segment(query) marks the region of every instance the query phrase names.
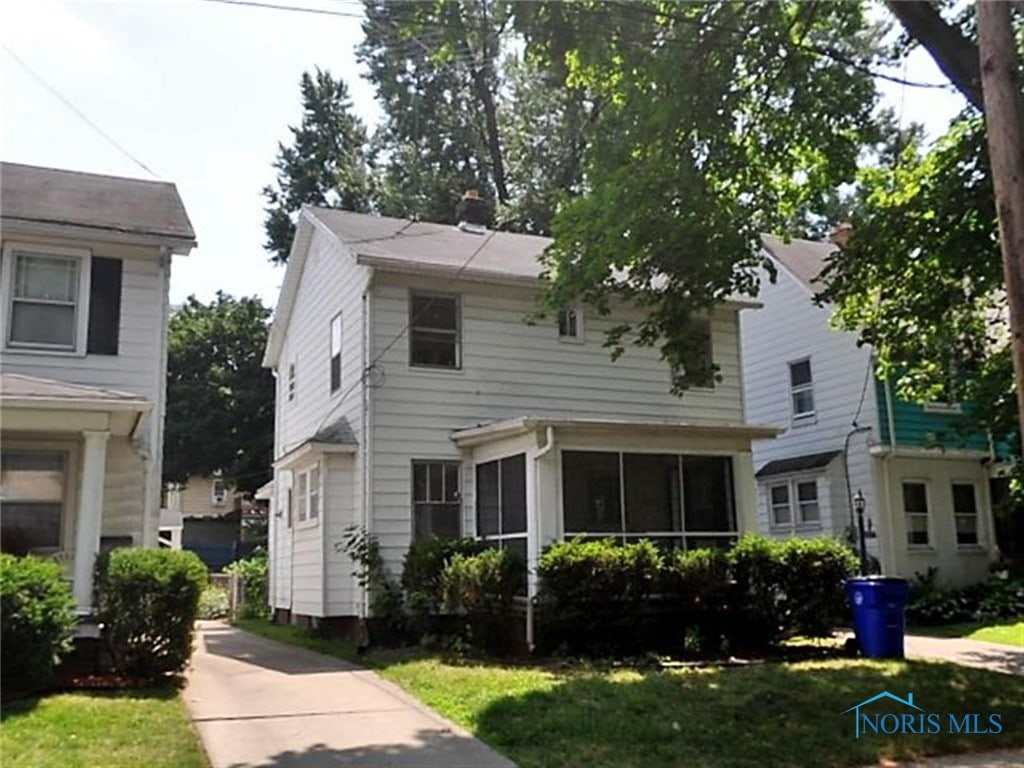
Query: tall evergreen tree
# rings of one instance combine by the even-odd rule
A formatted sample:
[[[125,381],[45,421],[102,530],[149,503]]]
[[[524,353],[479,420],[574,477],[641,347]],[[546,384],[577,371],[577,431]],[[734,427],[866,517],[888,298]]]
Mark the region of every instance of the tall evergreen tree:
[[[303,73],[300,84],[304,114],[299,127],[290,127],[293,139],[290,147],[279,143],[277,157],[273,165],[277,172],[277,182],[264,188],[263,195],[268,203],[265,213],[266,249],[275,263],[286,263],[294,236],[296,216],[303,203],[363,212],[371,210],[374,189],[373,175],[367,161],[368,137],[364,124],[353,112],[346,84],[340,79],[335,80],[328,71],[317,69],[313,74]]]

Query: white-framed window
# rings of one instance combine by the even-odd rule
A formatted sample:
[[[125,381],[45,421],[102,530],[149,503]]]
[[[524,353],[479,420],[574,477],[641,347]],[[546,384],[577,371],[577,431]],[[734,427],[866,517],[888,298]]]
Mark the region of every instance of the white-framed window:
[[[295,509],[295,523],[300,524],[312,524],[318,522],[320,515],[320,468],[319,463],[315,463],[310,466],[296,472],[296,486],[293,498]]]
[[[461,535],[461,506],[460,461],[412,460],[412,519],[414,540],[421,540],[433,537],[457,537]]]
[[[792,412],[794,420],[807,419],[814,416],[815,409],[811,363],[809,357],[805,359],[789,363],[789,372]]]
[[[799,527],[815,527],[820,525],[821,519],[818,484],[816,479],[804,478],[795,478],[777,482],[768,486],[768,498],[770,525],[774,528],[789,528],[795,525]]]
[[[727,547],[738,539],[732,464],[730,456],[635,453],[564,449],[561,453],[563,525],[564,537],[614,538],[622,542],[646,537],[663,548]]]
[[[975,483],[969,482],[953,482],[951,486],[957,545],[961,547],[974,547],[980,544],[977,487]]]
[[[583,343],[584,337],[583,321],[584,317],[582,309],[579,307],[573,306],[562,309],[558,314],[558,336],[560,341],[575,343]]]
[[[710,320],[696,320],[695,325],[696,330],[695,341],[697,346],[696,353],[700,368],[697,376],[697,380],[691,383],[693,387],[709,389],[715,387],[714,356]],[[686,375],[686,366],[680,363],[672,368],[671,373],[672,384],[674,385]]]
[[[294,361],[289,363],[287,371],[287,380],[286,384],[287,390],[287,400],[292,403],[296,398],[297,385],[296,376],[296,362]]]
[[[214,506],[221,506],[225,504],[227,497],[227,491],[226,484],[222,476],[218,474],[213,476],[211,484],[211,501]]]
[[[0,504],[4,508],[0,519],[0,548],[3,552],[18,555],[34,554],[47,556],[55,554],[65,547],[65,511],[69,493],[68,471],[69,457],[67,451],[5,447],[0,453]]]
[[[332,318],[330,326],[330,393],[335,393],[341,388],[342,374],[342,349],[343,335],[342,314],[340,313]]]
[[[10,244],[4,247],[3,282],[7,333],[3,343],[10,349],[17,349],[84,354],[86,345],[90,278],[90,254],[87,250],[44,246]]]
[[[929,523],[929,504],[927,484],[923,481],[905,480],[902,484],[903,509],[904,513],[908,547],[926,547],[930,545]]]
[[[442,294],[430,294],[414,292],[409,295],[409,365],[415,367],[456,370],[461,369],[461,333],[460,304],[458,296]]]

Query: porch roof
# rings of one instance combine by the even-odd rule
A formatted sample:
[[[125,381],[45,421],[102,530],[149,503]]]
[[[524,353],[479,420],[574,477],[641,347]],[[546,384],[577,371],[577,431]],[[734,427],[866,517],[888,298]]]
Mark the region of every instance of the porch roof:
[[[31,408],[145,412],[152,408],[152,402],[141,396],[131,393],[18,374],[2,373],[0,377],[0,404],[5,408]]]
[[[612,432],[686,436],[709,435],[723,435],[748,439],[774,438],[783,430],[778,427],[726,422],[694,422],[588,418],[523,416],[513,419],[492,422],[455,430],[450,435],[452,440],[461,447],[470,447],[547,428],[564,429],[569,428],[577,431]]]
[[[358,441],[346,417],[341,417],[335,421],[321,428],[314,434],[286,451],[273,462],[273,466],[278,468],[283,467],[311,453],[355,453],[358,448]]]
[[[803,455],[770,461],[755,473],[758,478],[818,469],[826,466],[842,453],[838,450],[813,454]]]

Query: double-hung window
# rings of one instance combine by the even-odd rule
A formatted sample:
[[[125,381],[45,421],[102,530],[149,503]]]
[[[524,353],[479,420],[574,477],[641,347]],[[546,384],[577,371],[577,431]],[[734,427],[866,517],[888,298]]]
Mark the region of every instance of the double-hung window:
[[[330,326],[330,390],[332,394],[340,389],[342,376],[342,348],[343,334],[342,317],[340,313],[332,318]]]
[[[27,450],[5,448],[0,454],[0,500],[3,510],[0,520],[0,544],[3,552],[21,555],[33,553],[43,555],[54,554],[62,548],[62,532],[67,486],[67,454],[59,451]]]
[[[525,562],[527,554],[526,529],[527,516],[526,507],[526,457],[524,453],[480,464],[476,466],[476,504],[477,536],[486,540],[496,542],[498,547],[509,550],[517,555]]]
[[[461,335],[459,298],[451,295],[412,293],[410,297],[409,312],[410,366],[443,369],[461,369]]]
[[[813,479],[793,479],[772,484],[768,487],[769,497],[768,501],[771,528],[790,528],[794,526],[818,526],[821,519],[817,481]]]
[[[902,486],[903,505],[908,547],[925,547],[930,544],[928,516],[929,510],[927,486],[924,482],[912,481],[903,481]]]
[[[789,370],[792,412],[794,420],[807,419],[814,416],[815,409],[812,374],[810,359],[806,359],[789,363]]]
[[[85,351],[86,323],[88,319],[89,261],[87,252],[62,249],[56,252],[10,247],[5,250],[8,289],[7,324],[8,332],[5,341],[8,347],[80,353]]]
[[[434,537],[459,537],[461,530],[460,462],[454,461],[413,460],[412,464],[413,534],[415,541]]]
[[[957,545],[963,547],[971,547],[979,544],[978,520],[978,509],[975,483],[963,483],[953,482],[952,487],[953,506]]]
[[[319,463],[315,463],[309,467],[297,472],[296,487],[293,500],[295,504],[296,512],[295,519],[298,524],[307,523],[313,523],[319,520],[320,514],[320,470]]]

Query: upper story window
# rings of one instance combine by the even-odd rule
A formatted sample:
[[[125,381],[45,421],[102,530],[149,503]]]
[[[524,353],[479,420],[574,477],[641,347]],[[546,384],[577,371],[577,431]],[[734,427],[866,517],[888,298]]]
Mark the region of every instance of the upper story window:
[[[809,418],[815,414],[815,408],[810,358],[789,363],[789,370],[793,419]]]
[[[571,342],[582,343],[584,339],[583,332],[583,313],[578,307],[568,307],[560,311],[558,317],[558,328],[559,340]]]
[[[460,330],[460,309],[458,297],[450,295],[413,293],[410,297],[409,313],[410,343],[410,366],[446,369],[461,369]]]
[[[928,517],[929,511],[927,487],[924,482],[904,481],[902,485],[903,504],[906,528],[907,544],[912,547],[928,546],[930,542]]]
[[[296,364],[293,360],[288,366],[287,381],[287,398],[289,402],[294,401],[296,397]]]
[[[711,330],[710,321],[696,321],[696,334],[694,338],[696,345],[696,360],[700,370],[695,372],[695,378],[689,382],[693,386],[705,388],[713,388],[715,379]],[[680,363],[672,368],[672,383],[676,384],[687,375],[685,365]]]
[[[87,318],[88,288],[88,253],[83,251],[41,252],[9,248],[6,253],[9,286],[7,311],[9,319],[7,345],[11,347],[70,352],[84,351],[85,331],[84,322]]]
[[[330,331],[330,392],[333,393],[339,390],[341,386],[342,368],[342,342],[343,338],[342,327],[342,316],[340,313],[331,320]]]
[[[953,482],[952,486],[953,506],[957,546],[973,547],[979,544],[978,521],[978,509],[975,484]]]
[[[225,504],[227,497],[227,491],[226,484],[222,476],[216,475],[212,478],[211,489],[211,501],[214,506],[220,506]]]

